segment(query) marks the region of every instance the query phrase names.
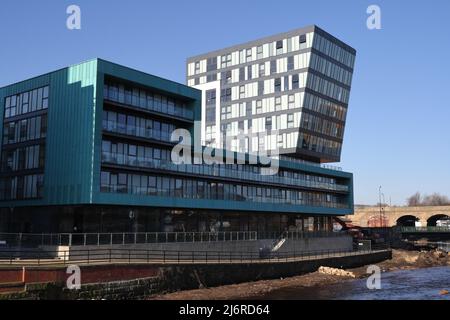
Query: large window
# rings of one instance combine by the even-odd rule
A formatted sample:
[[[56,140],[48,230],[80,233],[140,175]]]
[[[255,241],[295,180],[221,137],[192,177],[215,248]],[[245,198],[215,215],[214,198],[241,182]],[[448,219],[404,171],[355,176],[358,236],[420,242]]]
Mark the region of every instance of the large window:
[[[12,117],[42,110],[48,108],[49,91],[49,87],[46,86],[19,94],[7,97],[6,96],[5,103],[5,113],[4,118],[7,119]]]
[[[45,138],[47,130],[47,115],[39,116],[16,121],[8,122],[4,124],[3,141],[3,145],[25,142],[38,139]]]
[[[45,141],[43,141],[47,134],[47,114],[49,95],[49,87],[45,86],[5,98],[5,114],[3,126],[3,131],[1,159],[0,200],[13,200],[30,199],[42,197],[43,193],[43,177],[45,162]],[[21,115],[20,119],[14,118]]]
[[[206,93],[206,113],[205,115],[207,124],[208,123],[213,123],[215,122],[216,112],[216,91],[217,90],[213,89],[211,90],[207,90]]]

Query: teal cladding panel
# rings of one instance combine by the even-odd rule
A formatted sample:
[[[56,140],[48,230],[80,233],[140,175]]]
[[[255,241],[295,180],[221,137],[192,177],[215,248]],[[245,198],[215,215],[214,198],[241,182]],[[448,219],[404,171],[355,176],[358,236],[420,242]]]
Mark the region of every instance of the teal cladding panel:
[[[0,206],[58,205],[90,203],[93,172],[92,160],[93,154],[93,125],[95,117],[97,66],[97,60],[92,60],[0,89],[2,105],[1,109],[3,122],[4,96],[15,94],[43,86],[49,85],[48,128],[46,142],[46,155],[44,181],[44,197],[40,199],[6,202],[2,202]]]

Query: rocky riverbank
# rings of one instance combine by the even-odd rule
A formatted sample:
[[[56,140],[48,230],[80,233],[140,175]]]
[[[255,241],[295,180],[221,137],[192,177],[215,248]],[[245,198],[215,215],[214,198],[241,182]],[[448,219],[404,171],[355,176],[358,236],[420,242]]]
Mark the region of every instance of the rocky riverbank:
[[[149,299],[162,300],[232,300],[247,299],[264,295],[275,290],[286,288],[299,288],[321,286],[326,286],[335,283],[346,281],[354,280],[353,274],[357,278],[363,278],[368,276],[366,267],[345,270],[350,273],[343,273],[339,275],[320,272],[315,272],[303,275],[282,279],[266,280],[209,288],[183,291],[149,297]],[[392,259],[376,264],[385,272],[402,269],[410,269],[425,268],[450,265],[450,261],[449,254],[438,250],[418,252],[420,251],[393,250],[393,254]]]

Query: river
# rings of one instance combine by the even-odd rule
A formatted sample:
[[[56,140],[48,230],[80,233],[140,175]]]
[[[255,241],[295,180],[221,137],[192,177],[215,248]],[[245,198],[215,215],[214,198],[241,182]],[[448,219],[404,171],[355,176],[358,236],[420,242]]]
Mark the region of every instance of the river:
[[[444,295],[440,295],[440,291],[444,289],[450,291],[450,266],[411,270],[401,270],[382,273],[381,278],[381,289],[377,290],[369,290],[366,285],[366,279],[351,280],[325,286],[304,288],[292,288],[276,290],[262,296],[252,298],[261,299],[286,300],[450,300],[450,294]]]

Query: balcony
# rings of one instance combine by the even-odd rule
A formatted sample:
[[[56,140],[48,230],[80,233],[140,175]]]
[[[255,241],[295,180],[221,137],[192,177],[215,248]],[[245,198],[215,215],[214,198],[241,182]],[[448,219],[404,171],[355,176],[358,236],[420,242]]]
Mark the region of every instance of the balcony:
[[[261,175],[261,174],[226,168],[222,165],[200,165],[176,164],[167,160],[161,160],[150,158],[103,152],[102,155],[102,162],[111,164],[142,168],[153,169],[197,175],[201,175],[211,177],[219,177],[231,179],[254,181],[261,183],[267,183],[298,187],[311,188],[330,191],[341,192],[349,192],[349,187],[345,185],[318,182],[301,179],[294,179],[286,177],[282,177],[275,175]]]

